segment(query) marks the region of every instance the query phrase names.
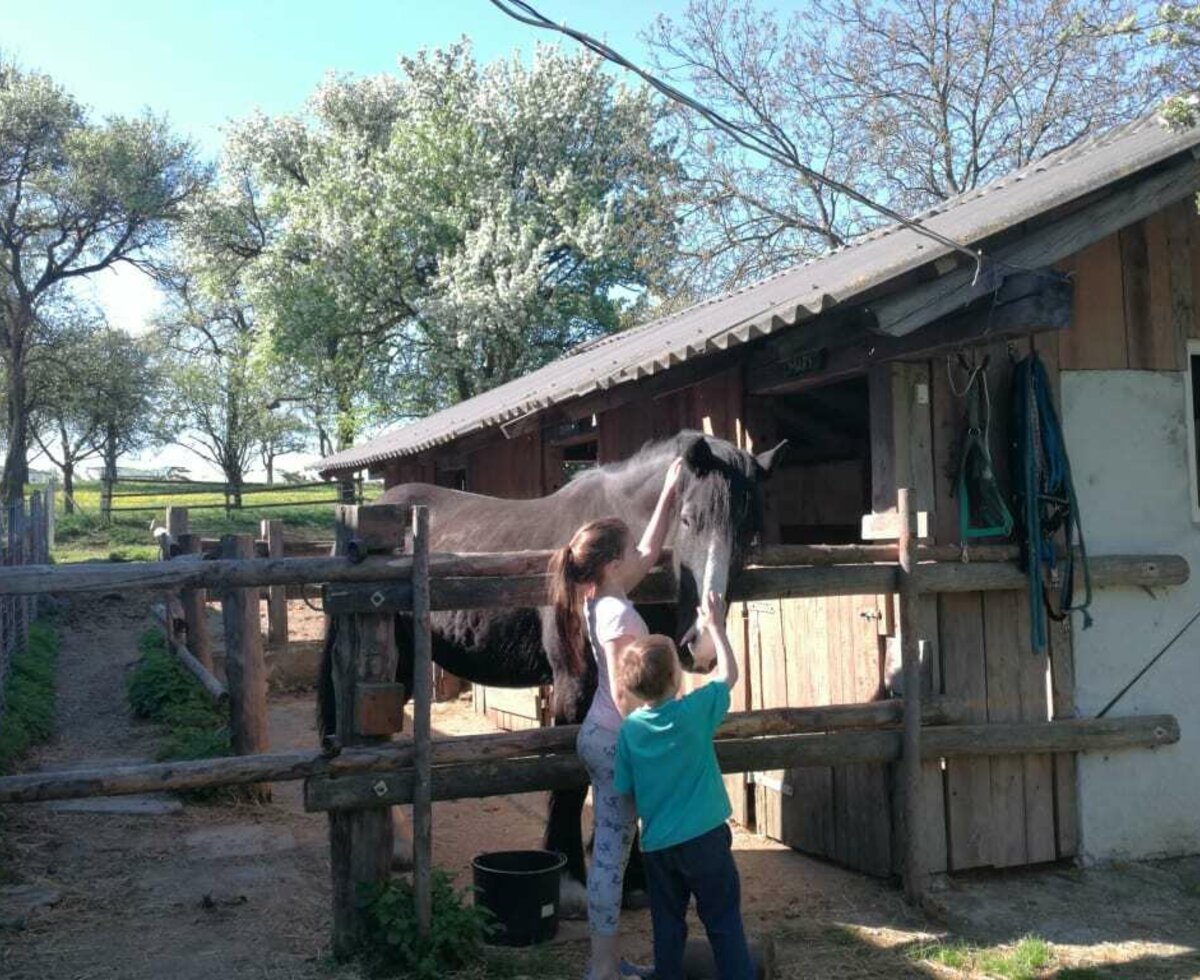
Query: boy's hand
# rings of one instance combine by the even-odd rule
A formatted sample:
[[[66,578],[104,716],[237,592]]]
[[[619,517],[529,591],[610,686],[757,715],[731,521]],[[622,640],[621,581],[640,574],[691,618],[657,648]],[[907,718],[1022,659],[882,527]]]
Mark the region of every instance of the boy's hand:
[[[721,596],[715,592],[711,591],[704,598],[697,614],[697,628],[698,632],[708,631],[717,634],[723,633],[727,611],[725,602]]]

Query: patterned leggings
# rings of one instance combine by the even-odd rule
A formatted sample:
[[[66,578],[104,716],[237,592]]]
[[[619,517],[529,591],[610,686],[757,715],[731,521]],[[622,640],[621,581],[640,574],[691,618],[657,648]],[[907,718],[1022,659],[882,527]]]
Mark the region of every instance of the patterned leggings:
[[[585,719],[577,740],[577,751],[589,772],[593,793],[594,835],[592,860],[587,879],[589,929],[595,935],[616,935],[621,907],[623,879],[636,828],[636,815],[632,798],[617,793],[613,787],[617,732]]]

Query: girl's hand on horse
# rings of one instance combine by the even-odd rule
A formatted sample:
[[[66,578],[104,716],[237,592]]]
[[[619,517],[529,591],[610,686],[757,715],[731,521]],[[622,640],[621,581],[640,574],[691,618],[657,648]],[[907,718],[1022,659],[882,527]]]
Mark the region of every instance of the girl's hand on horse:
[[[682,457],[678,457],[673,460],[668,469],[664,480],[663,491],[664,496],[669,495],[673,496],[677,493],[680,482],[681,482],[685,464]]]

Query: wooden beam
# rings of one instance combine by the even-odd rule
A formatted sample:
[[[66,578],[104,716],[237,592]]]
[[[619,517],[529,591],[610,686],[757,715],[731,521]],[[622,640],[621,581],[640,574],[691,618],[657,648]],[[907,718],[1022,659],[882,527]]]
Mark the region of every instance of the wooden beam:
[[[297,780],[319,775],[344,776],[354,773],[413,767],[416,749],[412,741],[396,742],[375,742],[344,749],[336,754],[292,752],[76,770],[41,772],[0,778],[0,804],[188,790],[249,783]],[[902,700],[893,699],[860,704],[770,709],[729,714],[717,733],[717,738],[751,738],[771,735],[881,728],[899,724],[903,709]],[[437,766],[508,759],[532,755],[573,753],[580,726],[556,726],[497,734],[436,737],[431,740],[432,764]],[[960,724],[969,714],[965,705],[945,698],[923,701],[921,718],[926,725]]]
[[[900,767],[902,874],[906,898],[913,903],[919,903],[925,893],[927,872],[922,850],[921,826],[922,814],[921,720],[920,715],[921,684],[920,669],[922,648],[917,633],[919,593],[914,574],[916,563],[914,529],[915,517],[913,496],[908,488],[897,489],[899,572],[899,616],[904,702],[902,748]]]
[[[187,644],[195,659],[209,671],[213,670],[213,664],[208,625],[207,592],[202,589],[185,589],[180,590],[180,599],[183,610]],[[179,535],[177,542],[180,554],[173,560],[178,561],[185,556],[199,557],[201,548],[201,540],[198,535],[188,533]]]
[[[355,593],[362,596],[360,611],[376,611],[369,597],[378,590],[398,609],[409,609],[411,556],[369,557],[358,563],[344,557],[229,560],[26,566],[0,568],[0,594],[27,595],[106,591],[158,591],[168,587],[221,589],[319,582],[372,586]],[[497,605],[545,605],[546,577],[542,571],[550,553],[527,552],[504,555],[432,557],[430,564],[433,608],[485,608]],[[839,553],[818,545],[791,553],[814,562],[812,566],[780,567],[775,565],[745,568],[737,577],[731,594],[733,599],[878,593],[894,591],[894,567],[866,563],[881,560],[863,546],[848,546],[845,563],[836,562]],[[949,561],[919,564],[918,574],[923,592],[953,592],[1026,588],[1025,574],[1004,560]],[[1089,558],[1095,587],[1161,587],[1183,584],[1189,577],[1187,560],[1177,555],[1114,555]],[[674,592],[669,573],[659,569],[648,576],[636,598],[644,602],[672,602]],[[918,554],[954,558],[960,550],[933,548]],[[1007,553],[970,548],[969,555],[1007,556]]]
[[[174,637],[166,617],[159,606],[154,606],[153,614],[167,631],[167,640],[169,648],[175,653],[183,667],[199,682],[209,696],[218,704],[225,704],[229,699],[229,694],[225,685],[211,673],[210,669],[199,660],[186,645]]]
[[[851,329],[828,341],[812,337],[802,328],[764,340],[751,354],[747,371],[747,393],[755,395],[787,393],[861,373],[874,366],[901,359],[920,359],[987,338],[992,340],[1069,328],[1074,300],[1073,284],[1036,273],[1015,273],[1004,280],[994,298],[990,295],[898,338],[879,332],[878,327]],[[797,375],[787,369],[790,361],[813,355],[815,350],[824,350],[820,372]]]
[[[269,586],[267,601],[267,618],[268,624],[267,643],[273,649],[287,651],[289,635],[287,596],[286,586]],[[260,532],[269,558],[284,558],[284,525],[282,520],[262,520]]]
[[[1178,720],[1168,714],[1117,719],[1083,719],[1037,723],[987,724],[930,728],[922,733],[921,756],[927,760],[969,755],[1001,755],[1051,752],[1094,751],[1155,747],[1179,742]],[[899,761],[903,735],[898,730],[769,736],[761,738],[720,740],[714,744],[721,771],[734,772]],[[433,799],[446,800],[572,788],[588,785],[588,774],[581,760],[568,754],[479,762],[433,769]],[[413,801],[414,771],[409,769],[335,777],[313,777],[305,783],[305,806],[308,811],[351,810],[375,801],[398,805]]]
[[[413,547],[412,608],[414,691],[414,760],[415,782],[413,801],[414,892],[419,934],[426,937],[431,927],[432,905],[432,754],[431,743],[432,677],[433,672],[430,612],[431,606],[429,569],[429,512],[427,506],[415,506],[412,511]]]
[[[994,262],[1027,269],[1034,269],[1051,266],[1097,241],[1194,193],[1200,184],[1200,162],[1189,156],[1187,160],[1117,191],[1051,224],[1021,236],[1009,244],[988,254]],[[894,336],[903,336],[992,293],[996,283],[985,265],[984,274],[977,276],[974,265],[952,271],[927,285],[913,288],[898,296],[878,301],[873,306],[880,332]]]
[[[251,588],[226,588],[221,595],[225,648],[225,671],[230,697],[230,732],[233,752],[240,755],[261,753],[269,749],[269,726],[267,712],[267,674],[263,650],[257,591]],[[254,540],[250,534],[224,536],[222,552],[227,560],[247,560],[253,554]],[[248,789],[248,796],[259,802],[269,801],[271,796],[270,785],[265,783]]]

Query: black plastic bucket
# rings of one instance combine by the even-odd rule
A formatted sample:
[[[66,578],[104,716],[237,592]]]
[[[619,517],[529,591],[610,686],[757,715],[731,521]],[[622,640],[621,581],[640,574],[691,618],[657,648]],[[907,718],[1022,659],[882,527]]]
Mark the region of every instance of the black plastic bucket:
[[[525,946],[547,941],[555,936],[558,926],[558,914],[561,873],[566,863],[566,857],[556,852],[531,850],[482,853],[472,861],[474,886],[476,891],[475,902],[491,912],[494,918],[495,928],[489,939],[492,943],[509,946]]]

